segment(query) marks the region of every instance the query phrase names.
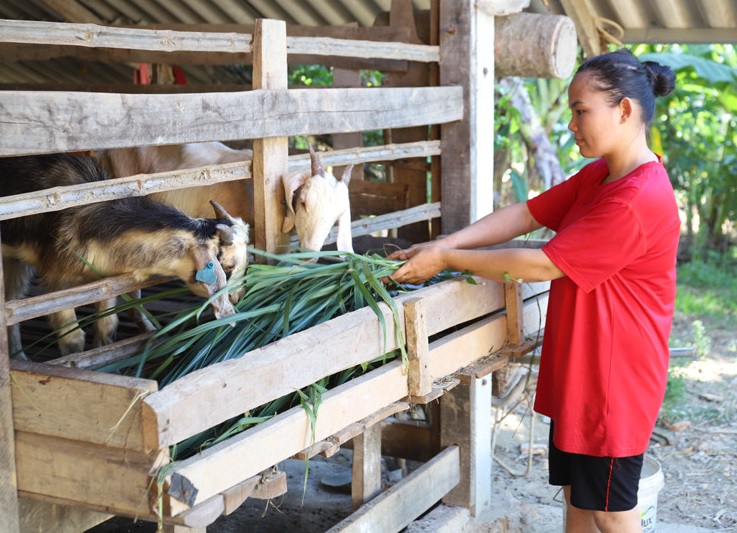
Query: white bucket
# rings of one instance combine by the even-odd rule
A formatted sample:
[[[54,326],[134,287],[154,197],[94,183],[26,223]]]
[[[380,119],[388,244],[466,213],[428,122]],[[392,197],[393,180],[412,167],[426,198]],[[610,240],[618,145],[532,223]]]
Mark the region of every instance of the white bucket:
[[[664,477],[659,462],[653,458],[645,455],[638,490],[638,509],[640,513],[641,523],[643,533],[655,533],[656,529],[657,507],[657,500],[659,491],[664,487]],[[563,499],[563,530],[565,533],[566,513],[566,505],[564,497]]]

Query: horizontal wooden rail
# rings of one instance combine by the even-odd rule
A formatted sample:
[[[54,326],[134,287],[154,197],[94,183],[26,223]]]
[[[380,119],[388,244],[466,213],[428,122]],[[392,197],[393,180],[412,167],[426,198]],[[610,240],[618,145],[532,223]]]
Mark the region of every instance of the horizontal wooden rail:
[[[462,119],[463,107],[462,86],[444,86],[440,87],[323,89],[293,89],[273,91],[259,90],[234,92],[170,95],[60,92],[10,91],[0,94],[0,114],[3,134],[0,138],[0,156],[88,150],[130,146],[133,137],[138,145],[156,145],[215,140],[220,141],[301,135],[331,134],[387,128],[399,128],[452,122]]]
[[[250,160],[239,163],[229,163],[186,170],[181,170],[113,179],[103,182],[96,182],[50,189],[0,198],[0,221],[25,216],[60,210],[76,206],[134,196],[141,196],[164,191],[187,187],[200,186],[242,179],[252,179]],[[400,159],[426,157],[440,155],[441,151],[440,141],[422,141],[418,142],[338,150],[319,153],[324,167],[387,161]],[[306,168],[310,165],[309,154],[289,156],[289,171]],[[369,231],[376,231],[383,228],[373,229]]]
[[[108,278],[81,286],[19,300],[12,300],[5,302],[6,324],[10,326],[34,318],[75,307],[86,305],[157,284],[175,279],[168,277],[158,277],[143,281],[136,280],[132,273]]]
[[[347,368],[351,368],[397,348],[393,318],[388,306],[381,304],[386,324],[386,341],[375,313],[367,308],[350,313],[244,354],[239,357],[186,375],[144,400],[145,433],[149,450],[177,443],[218,423]],[[450,280],[421,290],[425,302],[427,333],[431,335],[502,308],[504,304],[503,288],[500,284],[479,280],[476,286],[461,280]],[[400,324],[404,324],[403,303],[405,299],[413,297],[413,292],[396,298]],[[449,374],[443,370],[432,372],[435,377]],[[470,362],[462,359],[451,371]],[[448,364],[452,366],[458,359],[452,356]],[[212,408],[213,404],[219,406],[215,412]],[[451,301],[452,313],[447,312]]]
[[[251,53],[253,44],[253,34],[230,32],[202,32],[112,27],[93,24],[81,24],[15,20],[1,20],[0,25],[0,43],[36,44],[93,48],[102,48],[167,52],[230,53]],[[287,54],[402,60],[425,62],[439,62],[439,47],[435,46],[390,42],[380,42],[365,40],[339,39],[328,37],[308,37],[295,36],[287,38]]]

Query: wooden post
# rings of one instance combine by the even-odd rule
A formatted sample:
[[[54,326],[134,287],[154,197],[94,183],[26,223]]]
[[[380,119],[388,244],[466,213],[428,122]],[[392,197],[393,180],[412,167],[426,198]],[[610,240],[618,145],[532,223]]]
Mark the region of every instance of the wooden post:
[[[494,16],[492,10],[477,10],[475,0],[441,0],[439,25],[440,43],[440,85],[462,85],[464,94],[464,115],[463,120],[441,125],[443,155],[441,159],[442,220],[442,232],[447,234],[462,228],[491,212],[493,208],[494,98],[494,39],[495,31]]]
[[[407,342],[408,366],[408,394],[410,402],[416,402],[422,397],[430,393],[432,388],[432,378],[426,367],[429,354],[429,344],[424,311],[424,301],[421,297],[408,300],[404,303],[405,319],[405,326]]]
[[[382,488],[381,467],[381,423],[375,423],[367,428],[353,439],[352,488],[352,501],[354,510],[373,498],[380,493]]]
[[[0,283],[0,301],[3,305],[3,309],[0,313],[0,512],[1,528],[3,532],[14,533],[20,530],[19,519],[15,454],[15,442],[9,366],[9,352],[4,305],[5,301],[4,284]],[[2,265],[0,261],[0,281],[3,275]]]
[[[505,304],[507,316],[507,336],[508,344],[513,345],[519,345],[524,339],[524,308],[522,284],[508,281],[505,285]]]
[[[460,482],[442,501],[447,504],[467,507],[474,516],[478,516],[490,504],[491,494],[491,381],[488,377],[472,378],[467,383],[463,382],[442,396],[440,402],[440,427],[441,449],[454,444],[460,447],[460,464],[461,472]]]
[[[284,193],[280,178],[288,172],[288,137],[274,137],[253,140],[254,221],[255,228],[251,228],[255,247],[270,252],[277,252],[279,247],[288,244],[288,236],[281,231],[284,215]],[[286,26],[285,21],[267,20],[255,20],[253,39],[253,90],[286,90],[288,83],[287,67]]]

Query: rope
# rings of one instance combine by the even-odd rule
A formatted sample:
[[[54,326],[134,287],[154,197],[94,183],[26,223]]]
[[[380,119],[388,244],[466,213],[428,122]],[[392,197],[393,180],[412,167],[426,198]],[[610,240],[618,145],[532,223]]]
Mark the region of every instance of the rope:
[[[624,35],[624,29],[618,22],[596,15],[594,17],[594,24],[601,38],[606,42],[615,44],[619,46],[623,45],[621,40]],[[617,36],[613,35],[605,26],[608,26],[616,32]]]

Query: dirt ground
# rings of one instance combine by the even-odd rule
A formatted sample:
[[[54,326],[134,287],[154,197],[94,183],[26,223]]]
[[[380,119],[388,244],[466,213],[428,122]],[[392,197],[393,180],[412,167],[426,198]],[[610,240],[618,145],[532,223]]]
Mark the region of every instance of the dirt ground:
[[[660,463],[664,477],[664,486],[657,497],[657,522],[674,525],[668,531],[690,532],[696,530],[737,532],[737,332],[708,322],[704,328],[712,343],[708,355],[702,358],[691,356],[674,358],[671,366],[677,368],[680,391],[655,431],[648,454]],[[537,415],[531,418],[530,394],[515,395],[516,401],[495,399],[495,432],[491,508],[465,526],[463,533],[556,533],[562,530],[562,495],[547,483],[547,443],[549,423]],[[350,477],[350,451],[343,451],[329,459],[315,458],[310,465],[307,490],[303,492],[304,462],[291,460],[279,466],[287,472],[289,491],[276,501],[249,500],[231,516],[223,517],[207,528],[208,533],[270,533],[292,531],[314,533],[325,532],[352,512],[349,485]],[[154,524],[115,519],[92,529],[92,533],[152,533],[156,529]],[[673,337],[681,347],[693,344],[692,322],[686,317],[676,316]],[[387,479],[396,473],[390,459],[387,463]]]

